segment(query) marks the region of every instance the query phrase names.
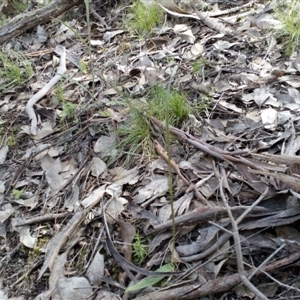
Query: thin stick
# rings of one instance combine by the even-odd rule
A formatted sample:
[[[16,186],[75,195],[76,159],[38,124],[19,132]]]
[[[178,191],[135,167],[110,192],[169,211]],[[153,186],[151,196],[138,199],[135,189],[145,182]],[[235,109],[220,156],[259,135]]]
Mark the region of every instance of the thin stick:
[[[233,217],[232,213],[225,197],[224,191],[223,188],[223,182],[224,178],[222,176],[220,179],[220,184],[219,188],[221,197],[227,210],[232,226],[233,240],[234,238],[235,245],[236,257],[238,269],[238,273],[240,278],[245,286],[255,294],[259,299],[264,300],[268,300],[268,298],[253,285],[245,275],[245,272],[243,263],[243,259],[240,240],[237,224]]]
[[[171,209],[172,229],[172,245],[171,250],[172,254],[171,257],[171,261],[175,260],[175,238],[176,234],[175,217],[174,207],[173,188],[172,175],[171,154],[171,141],[170,143],[171,137],[169,127],[169,110],[170,92],[171,84],[173,80],[178,69],[178,66],[175,66],[172,71],[171,74],[168,84],[167,88],[166,103],[166,112],[165,116],[166,128],[166,135],[167,149],[168,175],[169,186],[170,202]]]

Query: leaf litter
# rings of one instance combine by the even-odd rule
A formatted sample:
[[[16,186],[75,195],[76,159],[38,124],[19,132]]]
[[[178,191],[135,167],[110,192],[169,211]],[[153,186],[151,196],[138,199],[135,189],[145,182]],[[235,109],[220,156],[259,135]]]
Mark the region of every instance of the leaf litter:
[[[30,38],[32,42],[21,46],[20,50],[35,68],[35,75],[28,80],[29,91],[20,86],[5,90],[0,87],[1,135],[0,160],[0,188],[1,210],[0,214],[1,264],[1,295],[7,299],[87,299],[192,299],[215,294],[225,299],[241,297],[261,297],[255,286],[267,297],[276,299],[281,295],[291,299],[300,295],[300,286],[296,284],[300,244],[299,222],[300,218],[299,159],[299,51],[286,58],[275,33],[283,27],[273,14],[267,1],[242,1],[235,5],[225,2],[214,6],[211,12],[201,11],[204,6],[191,5],[186,1],[177,1],[179,7],[161,2],[165,15],[165,23],[153,29],[152,35],[141,40],[122,23],[122,18],[131,18],[124,3],[114,4],[91,22],[92,71],[86,43],[79,37],[86,36],[87,26],[80,8],[72,11],[74,18],[65,25],[57,23],[51,27],[38,26],[36,32],[20,35],[23,40]],[[150,145],[134,153],[121,146],[118,130],[130,117],[130,101],[136,105],[148,102],[147,96],[152,87],[159,85],[166,89],[170,86],[185,93],[185,101],[196,107],[183,122],[171,127],[171,159],[166,152],[165,120],[143,113],[151,129]],[[66,55],[67,72],[60,80],[64,96],[55,87],[34,108],[37,118],[37,135],[31,135],[30,122],[25,113],[26,102],[53,77],[64,50]],[[141,235],[148,252],[136,266],[133,254],[136,234]],[[169,173],[172,177],[176,234],[172,237]],[[237,285],[244,281],[240,268],[242,262],[246,278],[251,279],[252,288]],[[3,46],[3,51],[19,45],[13,38]],[[175,248],[172,256],[171,238],[175,238]],[[233,245],[237,235],[241,246]],[[244,261],[237,258],[240,250]],[[172,70],[179,67],[175,76]]]

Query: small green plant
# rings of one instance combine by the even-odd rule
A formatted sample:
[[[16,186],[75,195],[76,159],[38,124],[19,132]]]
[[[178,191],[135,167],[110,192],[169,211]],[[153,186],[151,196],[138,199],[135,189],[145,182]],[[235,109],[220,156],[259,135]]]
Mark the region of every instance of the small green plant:
[[[147,255],[147,246],[145,243],[144,239],[140,236],[139,232],[136,232],[134,239],[134,241],[132,247],[133,251],[133,255],[134,263],[139,265],[143,262]]]
[[[129,27],[135,30],[140,34],[144,32],[151,32],[155,25],[161,24],[163,20],[163,12],[161,8],[157,3],[153,3],[148,6],[147,6],[141,2],[143,1],[138,0],[134,5],[131,12],[132,14],[132,18],[130,22],[129,23]]]
[[[139,101],[128,101],[129,111],[128,118],[124,125],[119,127],[118,132],[121,141],[118,146],[120,149],[127,148],[128,152],[128,159],[134,153],[141,149],[143,154],[143,155],[150,156],[155,153],[152,144],[152,128],[150,119],[152,116],[162,121],[165,121],[166,111],[167,91],[163,88],[158,86],[153,88],[152,88],[146,99]],[[188,118],[191,108],[184,94],[175,90],[170,93],[169,100],[169,110],[168,112],[170,125],[179,126]]]
[[[26,4],[27,0],[24,4],[24,1],[20,1],[14,0],[13,1],[9,1],[9,4],[12,8],[14,12],[14,14],[18,14],[24,12],[26,9],[28,5]]]
[[[0,118],[0,144],[5,144],[9,147],[14,147],[18,144],[19,140],[20,127],[16,126],[7,125],[7,122]]]
[[[22,190],[14,189],[13,189],[12,193],[17,201],[19,199],[23,196],[23,191]]]
[[[129,103],[129,108],[130,110],[128,119],[124,125],[118,128],[118,133],[121,138],[121,142],[117,146],[119,150],[124,148],[129,151],[127,157],[129,161],[131,155],[141,149],[145,156],[146,155],[151,156],[152,152],[151,143],[151,126],[149,116],[144,111],[144,104],[140,105],[134,105],[131,103]]]
[[[64,96],[64,92],[63,87],[61,83],[57,84],[57,86],[55,90],[55,94],[58,100],[58,101],[63,103],[67,101],[66,100]]]
[[[200,58],[201,59],[197,59],[192,66],[192,71],[194,74],[197,73],[203,73],[206,65],[207,65],[208,61],[206,59]]]
[[[172,92],[169,101],[169,106],[170,124],[174,126],[176,126],[180,125],[183,121],[187,119],[191,109],[190,105],[187,102],[186,96],[177,91],[173,91],[175,92]]]
[[[9,54],[14,59],[10,59],[5,53],[0,50],[0,60],[2,63],[2,68],[0,64],[0,75],[2,78],[2,83],[0,87],[2,89],[6,89],[11,88],[25,82],[27,80],[33,75],[33,70],[30,63],[20,54],[10,50]]]
[[[28,262],[31,262],[36,260],[40,254],[41,254],[42,250],[49,241],[49,237],[45,236],[45,237],[38,238],[37,242],[33,249],[30,249],[28,253]]]
[[[88,68],[87,64],[81,60],[80,63],[80,69],[83,74],[87,74]]]
[[[0,18],[0,27],[4,26],[6,24],[7,20],[5,15],[2,15]]]
[[[17,145],[17,141],[18,142],[16,137],[11,135],[7,137],[6,142],[6,143],[8,147],[13,147]]]
[[[58,85],[55,91],[56,92],[56,96],[58,100],[58,101],[62,103],[62,110],[60,114],[61,119],[64,121],[68,119],[74,119],[76,115],[76,111],[77,105],[73,103],[69,102],[65,99],[64,92],[62,84],[58,84]]]
[[[73,103],[69,102],[65,102],[67,103],[63,103],[63,108],[61,117],[64,119],[74,119],[76,114],[76,109],[77,105]]]
[[[287,0],[285,1],[277,1],[273,3],[276,18],[281,22],[283,27],[277,34],[279,40],[284,46],[285,55],[290,56],[294,52],[296,48],[299,44],[300,34],[300,2],[297,0]]]
[[[16,126],[11,126],[7,131],[6,145],[9,147],[15,147],[18,143],[18,139],[19,141],[18,135],[20,131],[20,128]],[[1,125],[0,128],[0,135],[3,132],[2,127]]]

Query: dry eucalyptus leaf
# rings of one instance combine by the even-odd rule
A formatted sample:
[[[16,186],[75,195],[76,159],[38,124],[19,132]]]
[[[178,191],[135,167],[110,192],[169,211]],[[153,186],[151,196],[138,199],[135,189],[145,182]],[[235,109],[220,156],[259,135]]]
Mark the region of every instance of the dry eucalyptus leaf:
[[[124,206],[127,202],[128,201],[124,198],[119,197],[117,198],[113,198],[111,202],[109,204],[106,209],[107,217],[107,222],[109,223],[113,223],[124,210]]]
[[[0,299],[3,300],[9,300],[9,299],[7,295],[4,291],[0,290]]]
[[[93,176],[98,177],[102,174],[107,170],[107,166],[105,162],[103,162],[100,158],[96,157],[93,157],[90,164],[91,164],[91,172]]]
[[[261,87],[263,88],[258,88],[254,90],[253,95],[255,103],[260,107],[263,105],[272,94],[270,93],[268,88],[266,87]]]
[[[18,232],[20,236],[20,242],[26,246],[27,247],[32,249],[35,247],[37,240],[37,238],[31,236],[30,231],[30,226],[14,226],[14,225],[12,220],[12,224],[14,228],[14,230]],[[13,220],[15,220],[14,218]]]
[[[213,44],[214,47],[219,50],[224,50],[228,49],[237,44],[238,43],[230,43],[226,41],[222,40],[219,41]]]
[[[47,154],[42,158],[41,163],[42,168],[45,172],[46,180],[47,180],[49,185],[53,191],[59,189],[63,184],[63,177],[59,173],[63,170],[62,169],[59,157],[56,160],[51,157]]]
[[[117,35],[122,33],[125,31],[123,30],[115,30],[117,31],[105,32],[105,34],[103,36],[103,40],[107,42],[108,41]]]
[[[0,216],[0,223],[2,223],[6,221],[15,211],[15,210],[11,204],[12,203],[6,203],[1,205]]]
[[[114,144],[115,146],[116,140],[116,135],[114,134],[109,135],[111,136],[101,136],[97,141],[94,146],[94,150],[96,154],[97,152],[101,157],[102,158],[113,155],[112,154]]]
[[[176,24],[174,28],[174,32],[184,40],[192,44],[194,44],[195,40],[196,39],[191,30],[187,25],[183,24]]]
[[[39,202],[39,197],[38,197],[35,195],[31,197],[30,198],[25,200],[21,199],[15,199],[14,202],[24,206],[30,208],[30,210],[34,209],[36,207]]]
[[[47,136],[48,136],[54,132],[53,128],[52,127],[51,122],[47,121],[41,124],[41,127],[38,127],[37,134],[32,136],[31,137],[35,140],[39,140]],[[21,126],[23,132],[24,132],[29,135],[31,135],[30,126],[28,125],[25,125]]]
[[[168,182],[168,178],[164,177],[165,178],[160,178],[152,181],[144,187],[139,190],[137,195],[134,198],[135,203],[139,203],[138,204],[142,203],[148,199],[157,196],[161,196],[165,194],[168,191],[169,187]]]
[[[0,150],[0,164],[3,164],[5,161],[6,160],[9,149],[9,147],[7,146],[3,146]]]
[[[262,121],[266,129],[268,129],[275,130],[277,126],[277,119],[278,113],[275,109],[271,108],[269,108],[262,111],[261,110],[261,115]]]
[[[78,300],[87,299],[92,295],[93,291],[91,286],[86,278],[82,277],[73,277],[69,278],[63,278],[59,279],[57,283],[56,288],[53,292],[52,300]]]
[[[157,69],[153,67],[147,67],[144,72],[145,78],[147,82],[147,84],[151,86],[155,86],[157,83],[158,78]]]
[[[37,30],[37,34],[39,42],[43,43],[47,41],[48,37],[48,35],[46,31],[43,27],[43,26],[38,25]]]
[[[90,284],[94,286],[101,286],[102,280],[103,279],[101,279],[104,274],[104,264],[105,266],[104,260],[104,256],[97,251],[89,267],[86,272],[86,275],[89,280]]]
[[[59,279],[63,278],[65,277],[64,273],[65,273],[64,267],[67,262],[68,250],[62,253],[63,254],[58,255],[56,259],[50,274],[49,281],[49,286],[52,291],[55,287]]]

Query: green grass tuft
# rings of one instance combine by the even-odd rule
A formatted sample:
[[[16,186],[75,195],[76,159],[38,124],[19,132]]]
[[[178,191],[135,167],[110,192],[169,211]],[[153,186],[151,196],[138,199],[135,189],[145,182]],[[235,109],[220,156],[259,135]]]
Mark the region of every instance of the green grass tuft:
[[[65,99],[63,87],[61,83],[59,84],[58,84],[55,90],[55,93],[58,100],[62,105],[62,110],[60,114],[60,117],[62,121],[70,120],[74,120],[76,115],[76,110],[78,105],[71,102],[69,102]]]
[[[148,246],[145,243],[144,239],[140,236],[139,232],[136,232],[134,239],[133,246],[132,244],[133,254],[133,259],[135,264],[139,265],[143,262],[147,255],[148,249],[147,251]]]
[[[161,24],[163,21],[163,11],[160,6],[156,3],[155,2],[152,4],[148,6],[144,5],[141,1],[137,1],[132,8],[132,18],[130,22],[129,23],[129,27],[135,30],[140,34],[144,33],[145,32],[151,32],[155,25]]]
[[[146,99],[140,100],[128,101],[129,111],[127,121],[123,125],[118,128],[118,134],[120,139],[119,148],[125,150],[128,154],[128,158],[141,150],[144,156],[150,157],[155,153],[152,141],[153,132],[150,119],[152,116],[162,121],[165,121],[166,113],[166,102],[168,99],[167,91],[163,88],[158,86],[151,89]],[[169,121],[171,126],[180,126],[183,122],[187,120],[192,109],[187,100],[184,94],[174,90],[169,94]]]
[[[0,63],[0,76],[3,78],[0,82],[0,90],[3,89],[3,90],[15,87],[27,81],[34,73],[31,64],[27,60],[27,59],[20,54],[10,50],[10,55],[12,59],[8,57],[5,53],[0,50],[0,60],[2,63],[2,67]]]
[[[281,22],[283,27],[277,34],[279,41],[283,44],[284,48],[285,55],[290,56],[296,49],[299,44],[300,34],[300,2],[297,0],[289,0],[285,1],[277,1],[273,3],[275,13],[275,17]]]

